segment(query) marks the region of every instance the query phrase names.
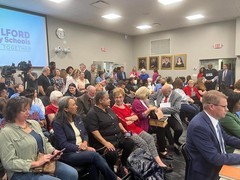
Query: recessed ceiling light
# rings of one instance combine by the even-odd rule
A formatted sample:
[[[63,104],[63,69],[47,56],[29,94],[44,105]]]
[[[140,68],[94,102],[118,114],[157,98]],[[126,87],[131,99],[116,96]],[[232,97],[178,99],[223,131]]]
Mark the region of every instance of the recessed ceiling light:
[[[61,3],[66,0],[48,0],[53,2],[56,3]]]
[[[201,14],[198,14],[194,15],[185,17],[189,20],[194,20],[203,18],[205,17]]]
[[[175,3],[181,2],[183,0],[158,0],[158,2],[164,5],[169,5]]]
[[[149,25],[139,25],[141,26],[137,26],[136,28],[141,29],[149,29],[153,27]]]
[[[121,16],[116,14],[109,14],[102,16],[103,18],[110,19],[116,19],[121,18]]]

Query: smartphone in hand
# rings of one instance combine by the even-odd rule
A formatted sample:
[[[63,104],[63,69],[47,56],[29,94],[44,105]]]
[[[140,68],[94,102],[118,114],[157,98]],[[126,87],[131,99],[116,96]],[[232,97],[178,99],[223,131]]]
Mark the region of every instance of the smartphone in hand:
[[[59,151],[59,152],[52,156],[51,160],[55,158],[63,152],[64,152],[66,148],[63,148],[63,149]]]

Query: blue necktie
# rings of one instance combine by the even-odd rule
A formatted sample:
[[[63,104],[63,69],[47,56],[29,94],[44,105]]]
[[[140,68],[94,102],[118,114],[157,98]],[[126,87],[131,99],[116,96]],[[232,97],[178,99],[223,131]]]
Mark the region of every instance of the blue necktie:
[[[224,142],[221,129],[219,125],[218,123],[216,127],[217,127],[217,132],[219,136],[219,142],[221,150],[222,153],[226,154],[224,143]]]

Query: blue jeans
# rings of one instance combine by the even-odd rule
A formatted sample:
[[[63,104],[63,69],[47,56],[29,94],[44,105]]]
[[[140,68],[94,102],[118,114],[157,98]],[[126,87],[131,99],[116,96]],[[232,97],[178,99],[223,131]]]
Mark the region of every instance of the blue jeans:
[[[199,113],[200,110],[199,109],[197,106],[198,105],[192,104],[181,104],[181,108],[180,111],[184,112],[188,118],[188,121],[191,121],[194,116]]]
[[[56,168],[55,176],[47,175],[49,174],[44,174],[29,172],[15,172],[11,179],[12,180],[60,180],[58,179],[65,180],[78,180],[78,172],[72,167],[64,163],[57,161]]]
[[[99,180],[98,171],[100,171],[104,177],[104,179],[108,179],[115,180],[117,179],[117,177],[113,171],[111,170],[106,161],[101,155],[96,152],[92,151],[78,151],[80,152],[75,152],[65,153],[62,155],[60,160],[65,163],[75,167],[86,166],[90,167],[89,168],[89,179],[94,180]]]

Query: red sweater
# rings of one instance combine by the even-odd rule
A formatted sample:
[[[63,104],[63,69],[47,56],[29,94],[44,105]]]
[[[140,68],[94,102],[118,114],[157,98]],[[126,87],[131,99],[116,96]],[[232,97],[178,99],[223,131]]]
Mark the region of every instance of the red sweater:
[[[192,98],[191,93],[191,88],[189,86],[185,86],[184,89],[183,89],[186,95]],[[195,93],[197,98],[200,100],[201,97],[199,93],[198,94],[198,90],[194,85],[193,90]]]
[[[123,106],[126,108],[122,108],[124,109],[114,106],[113,105],[112,109],[116,114],[120,120],[122,124],[127,131],[132,131],[132,133],[139,134],[144,130],[139,127],[134,123],[133,123],[129,125],[127,125],[126,120],[127,122],[126,118],[130,116],[135,115],[135,113],[126,105]]]

